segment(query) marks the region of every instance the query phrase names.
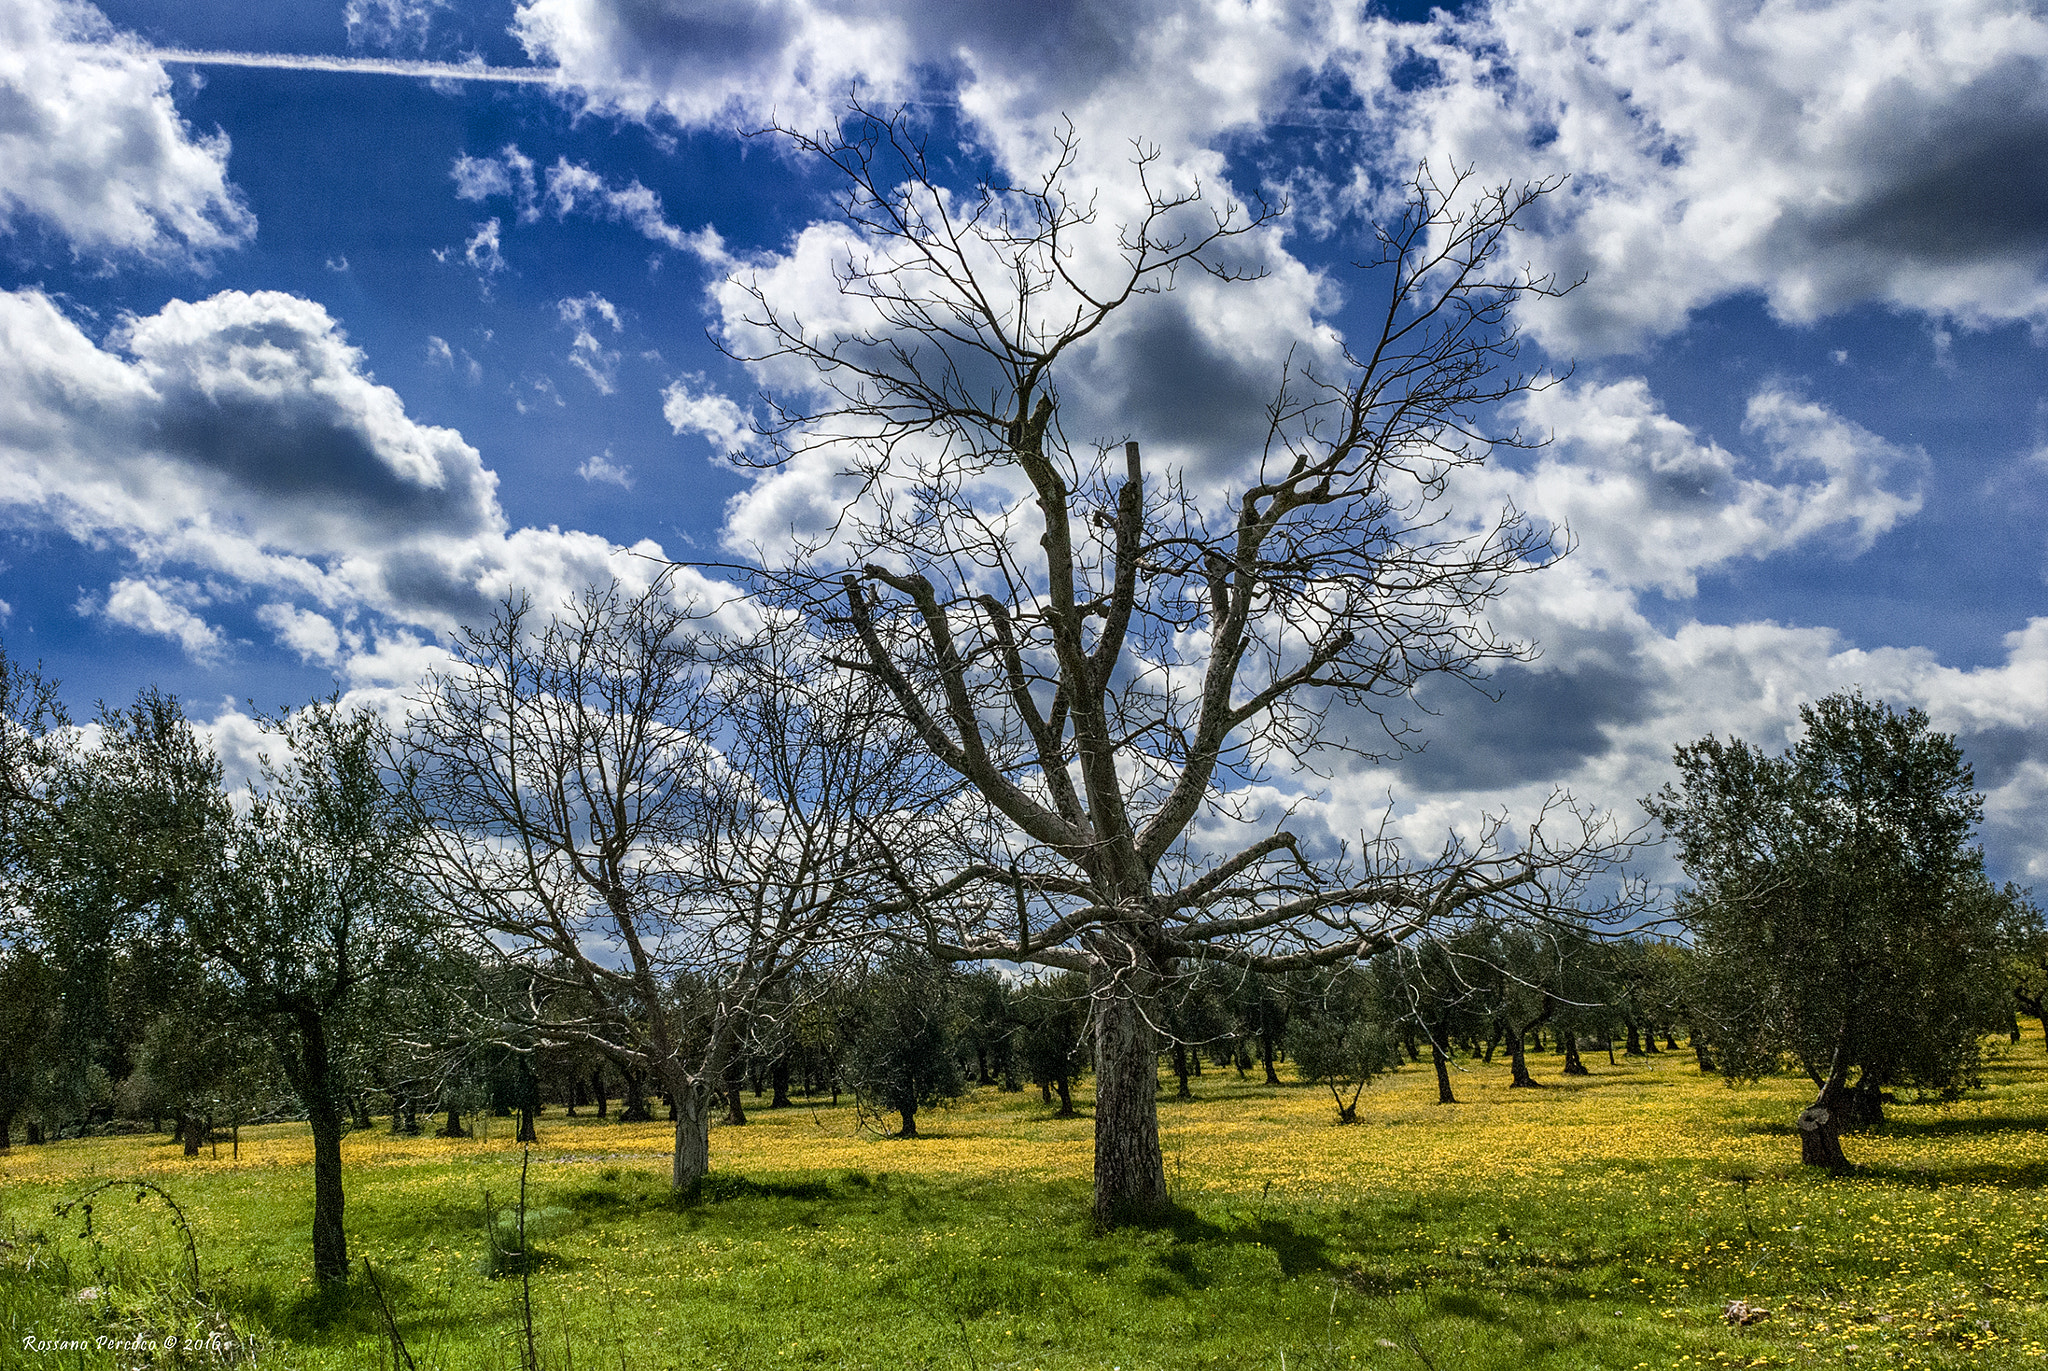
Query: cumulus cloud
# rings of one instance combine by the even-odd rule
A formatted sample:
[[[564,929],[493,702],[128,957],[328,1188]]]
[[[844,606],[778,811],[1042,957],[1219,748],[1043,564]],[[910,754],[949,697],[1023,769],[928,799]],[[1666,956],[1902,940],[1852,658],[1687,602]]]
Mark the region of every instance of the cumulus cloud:
[[[1874,539],[1918,511],[1928,461],[1923,453],[1900,447],[1773,383],[1758,389],[1748,401],[1744,431],[1762,450],[1746,459],[1696,435],[1664,412],[1640,377],[1603,384],[1564,384],[1530,396],[1521,407],[1525,428],[1553,439],[1534,463],[1523,469],[1498,465],[1462,474],[1459,494],[1478,509],[1509,503],[1569,530],[1579,545],[1573,559],[1617,586],[1657,590],[1677,598],[1696,594],[1698,573],[1740,558],[1757,559],[1822,539],[1849,555],[1868,549]]]
[[[46,228],[81,258],[136,259],[190,265],[249,240],[256,222],[227,176],[229,145],[225,134],[198,135],[176,111],[165,69],[139,43],[115,31],[95,7],[73,0],[18,0],[0,9],[0,231],[16,231],[30,222]]]
[[[223,635],[200,616],[190,605],[207,603],[209,598],[198,586],[169,578],[123,578],[113,583],[104,599],[81,604],[83,612],[99,614],[111,623],[177,642],[189,656],[204,663],[217,659],[226,644]]]
[[[750,415],[735,402],[709,385],[701,373],[673,380],[663,391],[663,415],[677,436],[693,433],[706,438],[721,454],[751,449],[759,439]]]
[[[496,497],[496,478],[458,432],[413,421],[395,392],[370,380],[365,361],[319,304],[284,294],[228,292],[127,321],[104,345],[96,344],[39,292],[0,293],[0,509],[13,523],[53,528],[85,541],[113,545],[148,567],[179,566],[304,607],[258,613],[295,650],[325,654],[326,633],[305,616],[361,609],[440,633],[487,615],[492,602],[520,587],[544,599],[636,560],[594,534],[508,529]],[[145,577],[101,607],[111,618],[204,648],[211,639],[175,610],[193,614],[198,601]]]
[[[341,635],[331,620],[319,613],[280,602],[274,602],[258,608],[257,618],[273,631],[278,641],[298,654],[302,660],[332,665],[340,659],[342,644]]]
[[[1407,95],[1381,85],[1389,53],[1347,57],[1390,114],[1403,154],[1475,163],[1487,178],[1569,172],[1539,236],[1538,259],[1568,279],[1586,276],[1587,286],[1533,316],[1547,344],[1562,352],[1619,350],[1679,327],[1692,309],[1736,293],[1759,292],[1780,318],[1803,322],[1872,300],[1980,325],[2008,320],[2048,323],[2048,18],[2019,0],[1716,0],[1688,6],[1584,0],[1498,0],[1418,26],[1381,26],[1389,51],[1432,74]]]

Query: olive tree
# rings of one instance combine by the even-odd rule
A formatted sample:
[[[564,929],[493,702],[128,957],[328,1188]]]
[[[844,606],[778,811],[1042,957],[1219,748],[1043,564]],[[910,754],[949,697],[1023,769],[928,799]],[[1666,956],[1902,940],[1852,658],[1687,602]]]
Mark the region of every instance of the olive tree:
[[[986,819],[989,842],[954,866],[902,865],[903,903],[937,956],[1039,964],[1090,978],[1096,1087],[1095,1208],[1104,1220],[1167,1201],[1155,1100],[1160,998],[1193,963],[1278,972],[1368,955],[1481,901],[1540,913],[1569,901],[1626,846],[1611,826],[1562,798],[1512,831],[1502,818],[1420,855],[1375,830],[1340,851],[1305,840],[1292,809],[1252,801],[1253,787],[1333,749],[1379,754],[1405,747],[1412,691],[1430,677],[1471,678],[1526,649],[1491,632],[1484,611],[1510,578],[1536,569],[1556,551],[1546,531],[1511,509],[1454,509],[1456,477],[1517,436],[1496,421],[1498,407],[1542,381],[1518,368],[1514,306],[1554,287],[1503,264],[1516,223],[1549,185],[1483,187],[1423,168],[1363,247],[1364,287],[1378,302],[1366,333],[1326,364],[1281,368],[1254,444],[1198,474],[1146,457],[1141,434],[1071,430],[1062,398],[1095,385],[1093,342],[1197,272],[1235,289],[1276,210],[1206,202],[1198,186],[1163,186],[1159,158],[1140,148],[1130,215],[1102,222],[1068,136],[1043,174],[1019,184],[946,185],[906,119],[857,109],[839,130],[785,136],[841,174],[849,245],[837,268],[842,304],[825,323],[777,295],[779,277],[739,277],[727,287],[749,310],[725,337],[732,352],[774,376],[806,378],[775,395],[770,462],[827,461],[841,474],[847,507],[830,532],[756,570],[784,603],[800,605],[843,663],[875,683],[892,713]]]
[[[1675,909],[1697,942],[1699,1010],[1711,1020],[1713,1054],[1723,1074],[1754,1079],[1789,1055],[1818,1090],[1800,1119],[1803,1163],[1843,1167],[1842,1128],[1879,1120],[1883,1090],[1904,1084],[1951,1094],[1971,1081],[1979,1059],[1979,1036],[2007,1011],[1999,957],[2003,911],[1999,901],[1983,898],[1982,852],[1970,841],[1983,804],[1956,738],[1936,732],[1920,709],[1899,710],[1851,691],[1800,707],[1802,735],[1776,757],[1739,739],[1708,737],[1676,749],[1677,778],[1644,803],[1677,843],[1679,860],[1691,882]]]

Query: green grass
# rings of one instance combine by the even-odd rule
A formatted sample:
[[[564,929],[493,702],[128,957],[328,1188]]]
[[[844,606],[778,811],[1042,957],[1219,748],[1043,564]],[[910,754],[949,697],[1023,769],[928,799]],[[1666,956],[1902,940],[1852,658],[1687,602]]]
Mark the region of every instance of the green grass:
[[[665,1128],[545,1117],[529,1183],[530,1284],[539,1360],[550,1368],[760,1367],[1189,1368],[1621,1368],[1724,1365],[1993,1367],[2042,1365],[2048,1264],[2048,1064],[2037,1035],[1993,1061],[1984,1090],[1952,1105],[1902,1103],[1884,1133],[1849,1140],[1856,1176],[1804,1175],[1788,1122],[1805,1091],[1791,1079],[1734,1090],[1698,1076],[1687,1053],[1615,1065],[1568,1084],[1541,1058],[1542,1092],[1507,1092],[1505,1065],[1466,1064],[1457,1108],[1437,1107],[1429,1070],[1410,1067],[1367,1093],[1358,1127],[1336,1127],[1327,1095],[1292,1085],[1273,1089],[1211,1071],[1192,1104],[1161,1101],[1162,1131],[1179,1207],[1154,1227],[1099,1234],[1086,1221],[1089,1120],[1054,1121],[1036,1096],[985,1091],[928,1121],[930,1139],[896,1143],[855,1133],[850,1108],[766,1112],[714,1136],[714,1175],[696,1203],[672,1203],[665,1186]],[[101,1367],[142,1363],[105,1348],[38,1352],[21,1343],[141,1335],[159,1343],[156,1364],[179,1364],[162,1335],[216,1332],[239,1346],[191,1353],[183,1365],[389,1366],[381,1313],[360,1272],[369,1256],[419,1367],[520,1367],[525,1349],[518,1264],[492,1260],[484,1192],[501,1211],[517,1192],[520,1157],[500,1121],[495,1139],[466,1143],[352,1134],[345,1152],[355,1279],[342,1291],[316,1291],[308,1276],[309,1182],[304,1128],[245,1130],[242,1159],[183,1158],[162,1138],[101,1139],[16,1150],[0,1161],[0,1365]],[[204,1302],[191,1296],[182,1243],[162,1204],[114,1190],[96,1204],[92,1239],[51,1207],[103,1177],[145,1173],[185,1206],[199,1241]],[[1723,1317],[1735,1298],[1771,1313],[1743,1329]]]

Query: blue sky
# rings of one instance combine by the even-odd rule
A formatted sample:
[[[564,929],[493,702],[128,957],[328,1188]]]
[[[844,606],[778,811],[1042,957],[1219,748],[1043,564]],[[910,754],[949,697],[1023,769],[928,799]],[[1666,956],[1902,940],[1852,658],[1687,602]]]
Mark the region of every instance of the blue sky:
[[[1387,177],[1426,158],[1495,179],[1568,175],[1522,243],[1531,262],[1587,284],[1524,320],[1532,349],[1573,375],[1523,416],[1553,443],[1500,464],[1464,498],[1515,503],[1572,530],[1578,550],[1502,602],[1500,622],[1541,642],[1543,657],[1500,678],[1501,701],[1444,693],[1422,757],[1333,777],[1332,803],[1361,814],[1390,797],[1416,840],[1493,807],[1529,808],[1555,783],[1624,811],[1664,777],[1672,745],[1712,730],[1782,746],[1800,701],[1857,684],[1962,733],[1988,795],[1987,850],[1999,875],[2048,878],[2048,407],[2041,398],[2048,283],[2048,24],[2027,5],[1987,0],[1654,3],[1510,0],[1446,10],[1332,3],[724,4],[703,0],[356,0],[276,5],[0,0],[0,582],[8,651],[43,663],[80,710],[157,683],[233,734],[240,700],[270,709],[337,686],[371,698],[401,696],[450,631],[514,588],[544,599],[643,554],[709,558],[818,492],[815,471],[748,477],[722,459],[764,382],[712,346],[733,306],[715,287],[735,271],[763,271],[823,309],[798,236],[830,215],[828,180],[743,127],[830,119],[855,86],[883,104],[907,101],[961,168],[1027,169],[1063,115],[1084,140],[1081,173],[1113,186],[1132,136],[1213,190],[1288,199],[1256,327],[1234,333],[1228,300],[1196,293],[1174,305],[1189,327],[1131,333],[1126,412],[1095,417],[1142,438],[1171,380],[1227,355],[1232,376],[1275,377],[1291,335],[1353,325],[1346,264]],[[162,48],[553,68],[553,85],[174,61]]]

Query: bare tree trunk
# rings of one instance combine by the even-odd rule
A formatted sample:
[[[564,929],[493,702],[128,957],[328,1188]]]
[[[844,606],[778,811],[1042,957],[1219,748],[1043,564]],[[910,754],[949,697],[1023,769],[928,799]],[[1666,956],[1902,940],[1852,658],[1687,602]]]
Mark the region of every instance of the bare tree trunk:
[[[789,1092],[791,1072],[787,1054],[777,1058],[771,1069],[771,1080],[773,1093],[769,1108],[778,1109],[792,1107]]]
[[[1060,1105],[1054,1116],[1060,1118],[1070,1118],[1078,1116],[1072,1103],[1069,1078],[1062,1074],[1056,1082]]]
[[[1113,1223],[1166,1205],[1167,1193],[1157,1122],[1157,1061],[1152,1029],[1132,987],[1124,983],[1103,984],[1109,978],[1097,973],[1094,1052],[1096,1072],[1094,1214],[1099,1222]]]
[[[1278,1086],[1281,1082],[1275,1069],[1275,1047],[1273,1035],[1269,1025],[1265,1023],[1263,1017],[1259,1036],[1261,1048],[1261,1060],[1263,1064],[1266,1084]]]
[[[13,1115],[11,1110],[0,1114],[0,1153],[5,1153],[11,1150],[11,1134]]]
[[[184,1156],[193,1157],[199,1154],[201,1143],[201,1131],[196,1114],[186,1111],[181,1114],[181,1124]]]
[[[436,1136],[447,1138],[460,1138],[468,1135],[462,1124],[460,1110],[451,1104],[446,1110],[446,1119],[443,1127],[438,1131]]]
[[[709,1169],[709,1135],[710,1127],[709,1092],[701,1086],[686,1083],[677,1085],[671,1092],[676,1102],[673,1158],[672,1163],[672,1188],[679,1192],[687,1192],[696,1186]]]
[[[1176,1097],[1180,1099],[1192,1099],[1192,1094],[1189,1084],[1190,1069],[1189,1054],[1184,1043],[1177,1041],[1172,1044],[1170,1053],[1172,1069],[1177,1079]]]

